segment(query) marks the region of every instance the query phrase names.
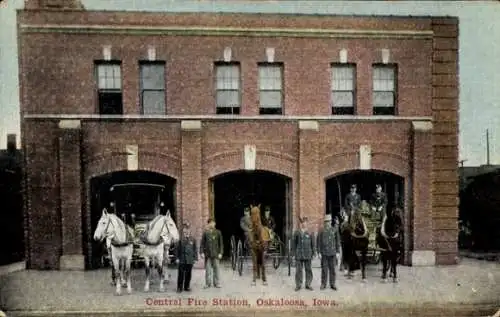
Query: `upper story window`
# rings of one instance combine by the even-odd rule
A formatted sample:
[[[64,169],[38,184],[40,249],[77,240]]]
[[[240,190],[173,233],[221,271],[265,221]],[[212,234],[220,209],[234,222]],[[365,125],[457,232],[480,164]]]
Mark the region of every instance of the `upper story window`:
[[[241,92],[240,63],[215,63],[216,85],[216,114],[240,114],[241,96]]]
[[[373,66],[373,115],[396,115],[396,103],[397,81],[396,77],[397,71],[397,67],[394,65],[381,65],[377,64]]]
[[[151,115],[163,115],[166,113],[165,90],[165,62],[140,62],[140,94],[141,110],[142,114]]]
[[[258,65],[259,87],[259,113],[262,115],[278,114],[277,115],[283,114],[283,65],[280,63],[262,63]]]
[[[121,62],[117,61],[108,61],[106,62],[96,62],[96,70],[98,85],[98,96],[99,114],[106,115],[118,115],[123,114],[122,89],[121,66]]]
[[[331,90],[332,94],[331,98],[332,106],[332,114],[337,115],[355,115],[355,103],[356,95],[355,90],[356,84],[356,69],[355,65],[349,64],[332,64],[331,69]]]

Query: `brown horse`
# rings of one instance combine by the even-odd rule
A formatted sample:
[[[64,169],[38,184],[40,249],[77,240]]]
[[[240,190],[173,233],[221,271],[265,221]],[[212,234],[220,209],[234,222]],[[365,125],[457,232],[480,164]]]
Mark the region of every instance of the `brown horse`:
[[[254,206],[250,204],[250,209],[251,226],[250,231],[248,236],[249,240],[250,247],[252,255],[253,273],[253,280],[252,285],[256,285],[256,280],[262,277],[263,284],[267,285],[266,275],[265,271],[264,258],[265,251],[270,240],[269,233],[262,224],[261,218],[260,205]]]
[[[401,217],[401,208],[394,208],[384,215],[381,226],[377,233],[376,241],[378,246],[384,250],[381,252],[383,267],[382,279],[385,283],[387,276],[387,272],[389,269],[389,273],[393,278],[393,282],[397,283],[397,262],[402,250],[403,225]]]

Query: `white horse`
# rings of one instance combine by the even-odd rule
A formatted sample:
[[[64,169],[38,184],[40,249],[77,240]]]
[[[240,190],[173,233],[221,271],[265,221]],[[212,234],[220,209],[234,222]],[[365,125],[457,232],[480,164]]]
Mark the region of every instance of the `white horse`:
[[[131,280],[131,263],[133,251],[133,241],[134,233],[132,229],[128,226],[118,217],[114,214],[106,212],[108,211],[104,207],[102,215],[99,220],[94,235],[94,240],[98,241],[102,241],[105,239],[111,250],[111,257],[113,268],[116,274],[115,276],[116,294],[120,296],[122,284],[126,281],[127,289],[128,294],[132,293]]]
[[[160,280],[159,291],[164,292],[164,275],[168,258],[168,251],[171,245],[179,241],[179,231],[169,212],[165,215],[158,215],[149,223],[145,231],[141,236],[141,240],[144,244],[143,254],[146,274],[146,279],[144,289],[145,293],[149,291],[151,274],[151,269],[156,267],[157,268]]]

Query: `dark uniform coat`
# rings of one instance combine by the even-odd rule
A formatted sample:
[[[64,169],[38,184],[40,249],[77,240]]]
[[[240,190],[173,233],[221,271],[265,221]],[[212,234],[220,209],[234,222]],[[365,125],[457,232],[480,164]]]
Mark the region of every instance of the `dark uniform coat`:
[[[315,252],[315,243],[313,234],[307,231],[297,230],[294,234],[292,244],[294,253],[296,260],[311,260]]]
[[[322,256],[334,256],[335,254],[340,252],[341,247],[339,230],[337,225],[326,228],[322,228],[319,232],[317,236],[317,249],[318,253]]]
[[[345,201],[345,207],[347,211],[350,211],[351,209],[351,205],[355,207],[353,208],[359,209],[361,206],[361,196],[357,193],[350,193],[346,196]]]
[[[177,258],[180,264],[194,264],[198,259],[197,245],[196,240],[192,237],[187,237],[183,236],[180,240],[177,247]]]
[[[376,209],[375,212],[376,216],[381,220],[386,212],[387,205],[388,203],[387,196],[385,193],[381,192],[379,193],[374,193],[371,198],[370,203]]]
[[[262,221],[263,225],[270,229],[274,231],[276,225],[275,222],[274,218],[271,216],[269,216],[269,218],[264,217]]]
[[[200,250],[206,257],[211,258],[216,258],[219,254],[223,254],[223,240],[221,232],[217,229],[209,229],[211,230],[206,230],[203,234],[200,246]]]

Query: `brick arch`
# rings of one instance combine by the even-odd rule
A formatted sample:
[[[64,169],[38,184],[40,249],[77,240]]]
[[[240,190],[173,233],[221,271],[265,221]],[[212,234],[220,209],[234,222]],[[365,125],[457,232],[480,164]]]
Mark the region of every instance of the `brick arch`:
[[[85,161],[83,167],[86,183],[88,183],[92,178],[115,172],[123,171],[127,171],[127,155],[124,151],[123,153],[111,153],[99,154],[92,157]],[[176,181],[180,181],[180,160],[176,157],[159,153],[145,152],[140,153],[138,170],[158,173],[175,179]]]
[[[86,229],[87,234],[91,234],[91,193],[90,182],[93,178],[116,172],[127,171],[127,153],[114,153],[108,152],[98,154],[89,158],[83,162],[84,180],[83,188],[85,189],[83,193],[84,197],[85,211],[84,225]],[[175,179],[177,185],[180,181],[180,161],[178,158],[163,154],[147,152],[140,152],[138,171],[144,171],[157,173]],[[92,241],[83,241],[86,245],[85,250],[89,253],[85,256],[92,256]],[[179,210],[180,196],[180,192],[178,189],[175,199],[178,205],[176,209]]]
[[[374,170],[384,171],[401,177],[405,179],[410,176],[411,169],[409,159],[401,155],[387,152],[373,152],[371,160],[371,168]],[[332,155],[323,160],[321,172],[325,180],[351,171],[359,169],[359,159],[358,152],[348,152],[346,153],[341,153]]]
[[[261,151],[257,150],[256,157],[256,170],[259,170],[271,172],[293,179],[296,171],[296,162],[293,157],[276,152],[266,151]],[[208,179],[227,173],[244,169],[244,154],[240,151],[228,151],[210,157],[205,160],[204,165]]]

